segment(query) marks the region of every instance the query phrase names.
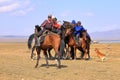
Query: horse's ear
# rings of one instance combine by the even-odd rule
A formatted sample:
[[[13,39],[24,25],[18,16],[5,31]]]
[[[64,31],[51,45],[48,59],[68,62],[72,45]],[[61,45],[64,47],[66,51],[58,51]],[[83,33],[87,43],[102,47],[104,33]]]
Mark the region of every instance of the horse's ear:
[[[40,25],[35,25],[35,28],[38,28],[39,26]]]

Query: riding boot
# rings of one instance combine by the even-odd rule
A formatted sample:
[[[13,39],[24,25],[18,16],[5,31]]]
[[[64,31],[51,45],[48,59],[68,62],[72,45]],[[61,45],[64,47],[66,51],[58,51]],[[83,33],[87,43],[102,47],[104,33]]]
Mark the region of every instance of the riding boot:
[[[36,37],[35,42],[35,46],[40,46],[40,41],[38,37]]]
[[[76,35],[75,38],[77,46],[79,43],[79,35]]]

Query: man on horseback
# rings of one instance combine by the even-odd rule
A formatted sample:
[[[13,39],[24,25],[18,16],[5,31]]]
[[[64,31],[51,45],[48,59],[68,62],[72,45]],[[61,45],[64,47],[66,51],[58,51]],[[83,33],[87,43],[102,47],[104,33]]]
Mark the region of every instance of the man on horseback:
[[[60,35],[61,34],[61,30],[59,29],[61,29],[61,25],[57,22],[57,18],[53,18],[53,23],[52,28],[52,32],[56,33]]]
[[[42,34],[45,30],[51,31],[52,29],[53,22],[52,17],[52,15],[48,15],[48,19],[46,20],[42,23],[40,28],[42,29],[38,32],[37,37],[38,35],[37,39],[36,46],[40,46],[40,43],[42,43],[44,39],[45,38],[41,36]],[[40,37],[41,35],[40,41],[38,38]]]
[[[85,30],[81,24],[81,23],[82,22],[78,21],[76,26],[74,27],[73,32],[73,33],[75,37],[76,43],[79,44],[79,38],[83,35],[80,33],[84,30]]]

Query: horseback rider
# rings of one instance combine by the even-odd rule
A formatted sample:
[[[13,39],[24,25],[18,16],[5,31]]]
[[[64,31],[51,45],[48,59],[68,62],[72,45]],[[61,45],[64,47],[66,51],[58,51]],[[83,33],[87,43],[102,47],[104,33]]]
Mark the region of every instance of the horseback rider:
[[[85,30],[83,26],[82,26],[80,21],[78,21],[76,26],[74,27],[73,32],[73,33],[75,36],[76,43],[79,44],[79,38],[80,38],[82,34],[81,35],[81,31]]]
[[[37,39],[37,43],[36,43],[36,46],[40,46],[41,43],[43,42],[44,39],[44,37],[42,37],[42,33],[46,30],[51,31],[52,30],[53,20],[52,20],[52,15],[51,14],[50,15],[48,15],[48,19],[45,20],[41,25],[40,28],[42,29],[39,31],[37,36],[38,36],[38,38],[40,37],[40,40],[39,39]],[[40,36],[41,36],[41,37]]]
[[[53,18],[53,23],[52,28],[52,32],[56,33],[60,35],[61,34],[61,30],[59,29],[61,29],[61,25],[57,22],[57,18]]]

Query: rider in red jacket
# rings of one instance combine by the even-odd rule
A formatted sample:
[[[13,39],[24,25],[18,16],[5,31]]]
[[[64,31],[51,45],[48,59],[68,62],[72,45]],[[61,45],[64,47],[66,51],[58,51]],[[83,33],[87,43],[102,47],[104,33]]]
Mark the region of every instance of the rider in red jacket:
[[[60,28],[61,30],[61,25],[57,22],[57,18],[53,18],[53,23],[52,28],[52,32],[59,34],[61,33],[61,31]]]
[[[53,22],[52,17],[52,15],[48,15],[48,19],[47,19],[42,23],[40,27],[42,29],[38,32],[36,40],[36,46],[40,46],[40,45],[44,40],[44,38],[40,37],[41,36],[42,36],[42,33],[46,30],[47,30],[51,31],[52,29]],[[41,38],[39,40],[39,37]]]

